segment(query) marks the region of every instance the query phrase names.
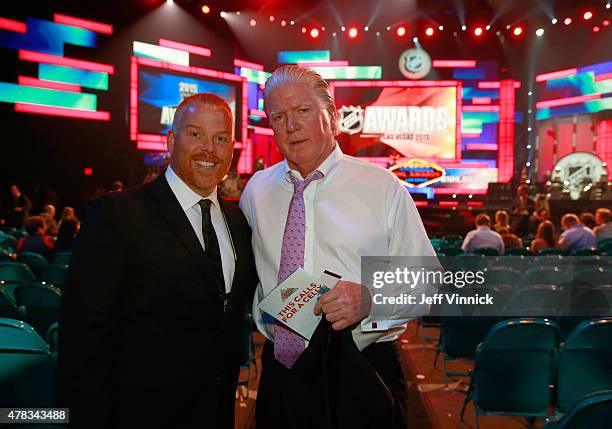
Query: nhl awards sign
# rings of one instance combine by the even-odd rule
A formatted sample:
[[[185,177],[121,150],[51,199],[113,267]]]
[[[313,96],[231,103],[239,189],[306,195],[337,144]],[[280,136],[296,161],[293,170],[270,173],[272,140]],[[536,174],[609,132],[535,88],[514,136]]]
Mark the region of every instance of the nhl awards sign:
[[[399,56],[399,67],[400,71],[406,78],[414,80],[421,79],[427,75],[431,69],[432,63],[430,56],[425,50],[417,48],[413,48],[405,51]]]

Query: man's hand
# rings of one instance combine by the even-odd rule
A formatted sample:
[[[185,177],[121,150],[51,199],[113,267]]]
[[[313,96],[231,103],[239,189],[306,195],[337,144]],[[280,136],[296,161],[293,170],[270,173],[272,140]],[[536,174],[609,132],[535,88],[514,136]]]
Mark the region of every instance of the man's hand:
[[[364,286],[360,284],[346,281],[339,281],[334,288],[320,297],[314,308],[314,312],[317,316],[322,310],[327,320],[332,324],[332,328],[338,331],[358,323],[369,315],[372,303],[369,290]]]

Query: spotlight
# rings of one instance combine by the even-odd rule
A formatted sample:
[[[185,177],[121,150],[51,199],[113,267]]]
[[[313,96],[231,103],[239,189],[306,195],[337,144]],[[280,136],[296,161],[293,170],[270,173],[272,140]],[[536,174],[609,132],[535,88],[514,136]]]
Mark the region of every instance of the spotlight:
[[[406,32],[406,28],[403,26],[401,26],[397,28],[396,33],[398,37],[402,37],[405,36]]]
[[[526,167],[530,167],[531,165],[531,163],[530,162],[526,162],[525,166],[526,164]]]
[[[220,17],[222,18],[226,18],[227,16],[227,12],[223,11],[220,12]]]
[[[274,22],[275,21],[275,17],[272,15],[269,16],[269,21],[272,22]]]
[[[444,27],[445,26],[441,25],[438,27],[440,31],[443,31]]]
[[[463,30],[461,31],[466,31],[467,27],[466,25],[462,25],[461,29]]]
[[[432,27],[428,27],[425,32],[427,36],[432,36],[434,33],[434,29]]]
[[[236,15],[239,16],[240,16],[241,12],[240,11],[236,11]]]
[[[306,34],[307,30],[306,27],[302,27],[301,30],[302,34]]]
[[[376,33],[376,36],[380,36],[380,32],[378,30]]]
[[[557,18],[553,18],[551,21],[553,25],[557,23],[558,22]]]
[[[342,33],[343,32],[347,29],[343,26],[341,28]]]
[[[365,30],[367,32],[369,29],[368,25],[367,27],[366,25],[364,28],[364,32]]]
[[[483,31],[481,27],[476,27],[474,31],[475,36],[477,36],[477,37],[481,35],[482,35]]]
[[[319,34],[320,34],[318,29],[316,28],[312,28],[310,32],[310,37],[314,39],[318,38]]]
[[[610,20],[605,20],[602,22],[603,26],[609,26],[610,24]]]
[[[325,31],[325,27],[323,26],[321,29],[321,31]]]
[[[285,27],[287,24],[286,20],[281,20],[281,27]]]
[[[533,94],[532,90],[531,92],[530,90],[528,93],[529,96],[532,96]]]
[[[598,33],[600,31],[600,27],[598,26],[594,26],[593,28],[593,32]]]
[[[607,8],[605,9],[610,9],[611,7],[611,3],[607,3],[605,7]]]
[[[358,32],[357,28],[353,27],[351,27],[348,33],[350,38],[356,38],[358,34]]]
[[[540,28],[539,27],[536,31],[536,36],[541,37],[544,33],[544,29]]]
[[[490,30],[491,26],[489,25],[488,24],[485,28],[487,31]]]
[[[333,37],[337,37],[337,33],[335,32],[333,32],[332,35]]]
[[[208,14],[210,11],[210,7],[207,5],[203,5],[201,9],[204,14]]]
[[[587,11],[583,14],[583,18],[586,20],[588,20],[592,18],[593,17],[593,13],[591,11]]]
[[[166,0],[166,3],[172,5],[174,3],[173,0]]]
[[[415,37],[413,37],[413,43],[416,43],[414,44],[418,43],[418,39],[415,35]]]
[[[506,24],[506,30],[510,30],[511,26],[509,23],[507,26]]]
[[[387,31],[390,31],[391,29],[390,25],[389,27],[388,25],[386,28]]]
[[[293,20],[292,21],[291,19],[290,24],[292,27],[295,23],[295,21]]]
[[[513,33],[516,36],[520,36],[523,32],[523,31],[522,27],[518,26],[514,28]]]
[[[565,17],[564,24],[566,25],[570,25],[572,23],[572,19],[568,17],[566,19]]]
[[[500,36],[501,32],[498,30],[497,32],[496,30],[496,35],[499,36]]]
[[[257,23],[255,19],[251,19],[249,23],[251,27],[252,26],[256,26]]]

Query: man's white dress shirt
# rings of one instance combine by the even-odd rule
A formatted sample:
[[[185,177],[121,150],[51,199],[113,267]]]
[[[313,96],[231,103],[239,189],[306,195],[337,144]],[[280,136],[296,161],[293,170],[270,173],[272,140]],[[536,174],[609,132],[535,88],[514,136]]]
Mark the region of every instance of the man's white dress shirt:
[[[397,177],[385,169],[357,158],[345,155],[336,143],[334,151],[317,169],[325,175],[322,179],[313,181],[304,191],[304,199],[306,215],[304,261],[304,269],[317,279],[324,269],[339,274],[343,280],[361,283],[361,256],[436,256],[411,197]],[[260,300],[276,287],[280,261],[283,235],[290,201],[293,194],[293,186],[286,175],[290,170],[299,179],[303,179],[299,172],[290,169],[286,160],[267,169],[257,172],[249,181],[241,197],[240,206],[253,231],[252,243],[260,284],[257,290],[253,306],[253,316],[259,331],[272,342],[274,333],[273,320],[267,315],[263,316],[257,305]],[[358,325],[353,331],[353,339],[360,350],[377,341],[394,340],[405,328],[405,320],[395,321],[393,329],[381,332],[365,332],[367,324]],[[414,305],[410,312],[420,315],[427,312],[428,307]]]
[[[206,198],[202,197],[196,193],[168,166],[165,173],[165,177],[171,189],[188,219],[199,241],[204,249],[205,247],[202,229],[202,214],[199,201],[203,199],[211,199],[212,203],[210,207],[212,223],[219,242],[225,286],[226,292],[230,292],[235,268],[235,254],[228,226],[220,207],[217,195],[217,188]],[[173,268],[180,269],[180,267],[171,267]]]

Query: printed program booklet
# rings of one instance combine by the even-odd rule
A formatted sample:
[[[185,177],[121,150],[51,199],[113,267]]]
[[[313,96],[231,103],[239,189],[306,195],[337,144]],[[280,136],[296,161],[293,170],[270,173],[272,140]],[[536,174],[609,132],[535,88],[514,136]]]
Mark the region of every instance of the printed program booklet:
[[[322,316],[313,314],[313,310],[319,296],[332,289],[341,277],[329,271],[324,271],[320,277],[316,279],[300,267],[267,295],[258,305],[261,310],[267,313],[309,341]]]

